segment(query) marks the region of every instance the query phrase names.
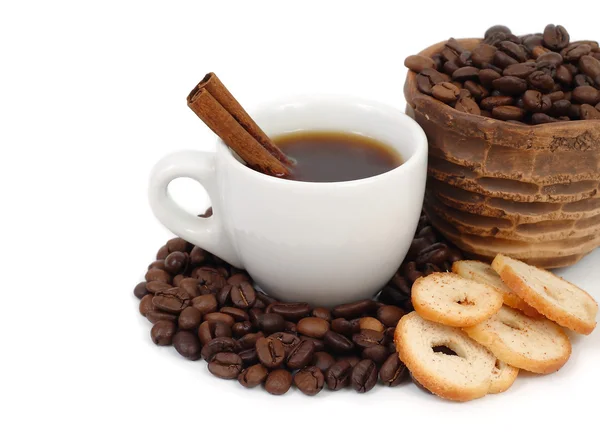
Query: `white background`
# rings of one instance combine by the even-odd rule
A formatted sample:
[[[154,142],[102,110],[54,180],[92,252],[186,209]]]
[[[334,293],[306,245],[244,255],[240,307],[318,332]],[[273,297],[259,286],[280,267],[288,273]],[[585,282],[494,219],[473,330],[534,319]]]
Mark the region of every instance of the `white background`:
[[[326,92],[355,95],[375,99],[403,108],[404,57],[448,37],[480,36],[490,24],[507,23],[516,34],[541,31],[548,22],[565,25],[574,39],[600,39],[597,1],[567,2],[555,10],[548,1],[484,2],[276,1],[34,1],[0,1],[0,252],[1,288],[0,433],[188,433],[213,430],[217,433],[302,433],[518,433],[565,433],[584,428],[590,433],[598,433],[598,389],[600,385],[600,332],[574,342],[574,355],[562,371],[547,377],[521,377],[509,392],[465,404],[449,403],[426,395],[411,385],[390,389],[379,387],[362,396],[349,391],[306,397],[295,391],[278,398],[209,376],[205,363],[185,361],[171,348],[156,348],[149,339],[150,324],[137,313],[137,301],[131,292],[158,248],[170,236],[150,213],[145,190],[150,166],[163,155],[177,149],[211,147],[215,138],[187,107],[184,98],[205,73],[214,70],[247,108],[283,94]],[[564,273],[600,299],[598,252]],[[178,182],[174,192],[191,208],[202,212],[207,203],[200,187]]]

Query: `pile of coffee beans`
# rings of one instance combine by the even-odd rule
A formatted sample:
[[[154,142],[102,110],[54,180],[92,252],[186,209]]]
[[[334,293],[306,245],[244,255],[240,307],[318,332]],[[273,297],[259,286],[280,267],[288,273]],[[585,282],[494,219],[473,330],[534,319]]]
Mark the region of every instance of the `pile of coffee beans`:
[[[395,326],[402,316],[413,309],[410,301],[411,285],[417,278],[438,271],[449,270],[452,262],[461,259],[460,253],[442,242],[423,214],[405,262],[396,274],[374,300],[363,300],[330,308],[312,306],[302,302],[280,302],[255,288],[249,275],[202,249],[179,238],[172,239],[159,249],[155,260],[149,265],[144,281],[135,286],[134,295],[140,299],[139,312],[153,324],[150,334],[152,341],[161,346],[173,345],[180,355],[190,360],[206,360],[209,372],[221,379],[235,379],[247,389],[262,385],[270,394],[285,394],[294,384],[303,394],[316,395],[326,386],[333,392],[349,386],[359,393],[370,391],[378,381],[387,386],[396,386],[409,378],[408,370],[398,357],[393,340]]]
[[[538,124],[574,120],[600,120],[600,50],[598,42],[586,40],[571,42],[569,34],[563,26],[550,24],[540,33],[518,36],[513,35],[509,28],[501,25],[493,26],[486,31],[484,40],[470,51],[453,38],[448,40],[441,52],[430,57],[419,55],[409,56],[405,61],[405,66],[416,73],[417,86],[420,92],[430,95],[460,111],[516,123]]]

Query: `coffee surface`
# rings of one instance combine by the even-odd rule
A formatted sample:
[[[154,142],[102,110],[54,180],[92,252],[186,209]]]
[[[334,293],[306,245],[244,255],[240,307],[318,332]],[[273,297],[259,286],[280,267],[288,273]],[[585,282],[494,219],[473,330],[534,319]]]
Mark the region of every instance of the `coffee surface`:
[[[298,181],[321,182],[334,182],[354,180],[370,177],[381,174],[402,165],[401,156],[391,147],[375,139],[354,133],[337,132],[302,131],[283,135],[274,138],[274,142],[290,157],[296,161],[290,178]]]

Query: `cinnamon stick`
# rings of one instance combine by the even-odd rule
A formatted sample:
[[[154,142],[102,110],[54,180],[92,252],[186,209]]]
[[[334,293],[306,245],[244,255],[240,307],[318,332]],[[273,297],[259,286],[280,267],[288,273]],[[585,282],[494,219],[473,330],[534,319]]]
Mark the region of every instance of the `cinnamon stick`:
[[[285,165],[290,165],[294,163],[281,151],[248,114],[215,74],[211,72],[207,74],[188,96],[188,103],[194,99],[197,92],[202,89],[207,89],[210,93],[233,117],[253,137],[276,158]]]
[[[216,134],[246,162],[248,166],[260,172],[270,175],[281,177],[289,175],[289,169],[266,150],[213,96],[207,89],[201,88],[194,91],[188,98],[188,105],[205,124]]]

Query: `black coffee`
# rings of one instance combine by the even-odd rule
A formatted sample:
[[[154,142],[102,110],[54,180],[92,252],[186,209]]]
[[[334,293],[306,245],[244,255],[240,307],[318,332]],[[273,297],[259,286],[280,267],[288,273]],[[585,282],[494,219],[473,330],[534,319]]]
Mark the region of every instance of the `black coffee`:
[[[400,155],[388,145],[372,138],[352,133],[303,131],[284,135],[274,138],[274,142],[281,148],[284,153],[295,160],[296,164],[292,170],[291,178],[298,181],[321,182],[333,182],[355,180],[370,177],[384,173],[401,165],[402,161]]]

